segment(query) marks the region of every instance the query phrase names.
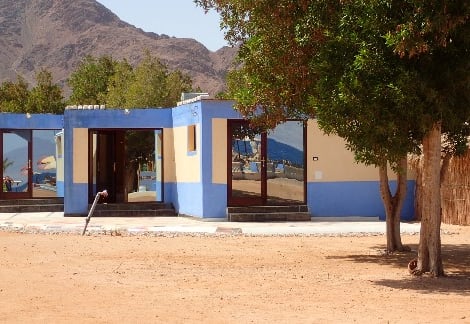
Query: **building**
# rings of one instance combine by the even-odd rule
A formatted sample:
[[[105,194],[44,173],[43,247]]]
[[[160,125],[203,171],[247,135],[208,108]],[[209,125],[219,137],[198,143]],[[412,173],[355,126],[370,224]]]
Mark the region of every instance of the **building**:
[[[307,206],[310,216],[367,216],[384,218],[384,210],[379,191],[378,172],[375,168],[357,164],[341,139],[335,136],[326,136],[318,129],[315,119],[304,122],[292,120],[280,125],[268,133],[256,133],[233,107],[233,101],[209,99],[203,95],[180,102],[177,107],[166,109],[107,109],[97,106],[67,107],[63,116],[54,115],[2,114],[0,122],[1,150],[4,179],[13,173],[18,182],[10,192],[5,188],[0,194],[0,199],[35,198],[45,195],[42,191],[50,189],[46,195],[64,196],[64,216],[85,216],[96,194],[105,189],[109,192],[108,203],[143,203],[147,201],[157,201],[172,204],[178,214],[204,218],[227,218],[227,206]],[[413,219],[414,179],[408,181],[408,194],[402,214],[403,219]],[[54,148],[41,152],[47,133]],[[52,165],[46,163],[54,163],[56,174],[52,174]]]

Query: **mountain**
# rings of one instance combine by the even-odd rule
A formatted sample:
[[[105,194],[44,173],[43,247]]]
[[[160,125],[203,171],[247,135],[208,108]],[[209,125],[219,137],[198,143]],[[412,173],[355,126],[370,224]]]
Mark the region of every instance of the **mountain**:
[[[299,166],[303,166],[304,162],[304,151],[297,148],[288,144],[280,142],[274,139],[268,137],[267,142],[267,153],[268,161],[272,161],[281,162],[286,161],[291,164]],[[250,141],[240,140],[235,140],[232,144],[232,150],[243,155],[253,155],[254,153],[253,148]]]
[[[116,59],[126,58],[132,65],[139,62],[146,48],[171,69],[178,69],[191,76],[194,86],[199,86],[201,90],[213,96],[224,89],[224,77],[232,62],[236,53],[236,48],[224,47],[215,52],[209,51],[205,46],[193,39],[177,38],[146,32],[121,20],[104,6],[93,0],[1,0],[0,5],[0,82],[8,80],[15,81],[18,74],[24,76],[30,84],[34,84],[34,73],[43,67],[52,72],[55,81],[62,85],[67,93],[66,79],[86,55],[98,56],[109,55]]]

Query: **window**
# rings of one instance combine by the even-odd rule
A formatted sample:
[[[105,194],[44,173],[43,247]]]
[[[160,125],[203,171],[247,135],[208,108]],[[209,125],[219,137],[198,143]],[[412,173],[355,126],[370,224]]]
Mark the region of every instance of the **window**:
[[[188,152],[192,152],[196,151],[196,125],[189,125],[188,128]]]

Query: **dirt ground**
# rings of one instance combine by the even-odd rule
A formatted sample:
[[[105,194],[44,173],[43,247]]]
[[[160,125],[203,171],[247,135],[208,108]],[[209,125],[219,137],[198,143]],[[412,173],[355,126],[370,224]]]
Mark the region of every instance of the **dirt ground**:
[[[408,275],[407,264],[416,254],[419,235],[405,235],[401,238],[415,252],[383,256],[385,236],[337,237],[291,236],[268,237],[187,235],[146,236],[94,236],[5,233],[0,231],[0,322],[7,323],[225,323],[470,323],[470,227],[443,226],[442,242],[444,265],[448,276],[438,279],[427,276],[415,278]]]

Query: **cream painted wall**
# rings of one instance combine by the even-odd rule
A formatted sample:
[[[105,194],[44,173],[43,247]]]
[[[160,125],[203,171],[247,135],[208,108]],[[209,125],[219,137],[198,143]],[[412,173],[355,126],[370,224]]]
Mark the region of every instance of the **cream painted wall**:
[[[200,155],[201,147],[200,124],[196,124],[196,151],[194,152],[188,153],[188,127],[186,126],[177,127],[173,129],[175,164],[175,177],[177,182],[201,182],[201,176],[200,172],[201,168]]]
[[[212,182],[215,184],[227,184],[227,119],[215,118],[212,121]]]
[[[88,128],[74,128],[73,131],[73,183],[88,183]]]
[[[163,160],[164,166],[163,170],[164,174],[164,182],[176,182],[176,176],[175,171],[176,173],[175,162],[175,157],[174,138],[173,129],[165,128],[163,131]]]
[[[369,167],[355,162],[353,153],[346,149],[344,140],[337,136],[332,136],[324,135],[319,128],[316,120],[309,120],[307,134],[308,139],[307,144],[307,165],[308,169],[307,182],[331,182],[354,181],[375,181],[379,180],[377,167]],[[313,161],[313,157],[318,157],[318,161]]]

